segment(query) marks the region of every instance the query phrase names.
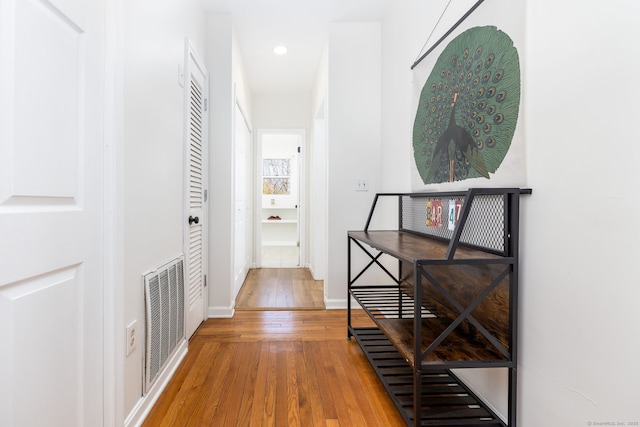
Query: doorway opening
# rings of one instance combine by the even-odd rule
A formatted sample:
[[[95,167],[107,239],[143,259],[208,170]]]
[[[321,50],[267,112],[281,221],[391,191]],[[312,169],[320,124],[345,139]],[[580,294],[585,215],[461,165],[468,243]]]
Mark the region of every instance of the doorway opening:
[[[259,268],[297,268],[305,265],[304,252],[304,198],[305,178],[303,157],[306,134],[304,130],[258,130],[257,191],[256,263]]]

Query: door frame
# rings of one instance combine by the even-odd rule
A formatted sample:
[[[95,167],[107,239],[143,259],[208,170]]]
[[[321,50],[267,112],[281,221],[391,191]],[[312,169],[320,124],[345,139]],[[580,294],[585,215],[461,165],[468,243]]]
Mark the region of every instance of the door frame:
[[[185,37],[184,77],[183,82],[184,101],[183,114],[183,147],[184,151],[183,216],[182,220],[183,234],[183,250],[185,257],[185,296],[184,300],[185,308],[185,326],[186,332],[185,336],[189,339],[191,334],[188,328],[189,323],[188,319],[189,307],[188,295],[189,291],[189,270],[188,258],[190,242],[189,237],[190,230],[189,217],[189,197],[190,167],[189,120],[188,115],[190,99],[189,85],[192,65],[198,68],[204,76],[203,94],[204,98],[202,148],[202,172],[203,193],[202,216],[203,220],[202,229],[202,298],[203,302],[202,321],[207,320],[208,298],[208,255],[209,241],[208,237],[209,229],[209,207],[208,198],[209,162],[209,75],[204,63],[196,51],[189,38]]]
[[[306,250],[307,222],[306,224],[307,208],[307,158],[306,154],[307,146],[307,133],[306,129],[298,128],[284,129],[278,128],[262,128],[257,130],[254,161],[255,178],[254,219],[254,267],[260,267],[262,263],[262,255],[261,251],[262,243],[262,225],[261,221],[262,199],[262,140],[265,135],[297,135],[300,139],[300,149],[298,155],[298,173],[299,177],[298,188],[298,205],[299,267],[307,267]]]

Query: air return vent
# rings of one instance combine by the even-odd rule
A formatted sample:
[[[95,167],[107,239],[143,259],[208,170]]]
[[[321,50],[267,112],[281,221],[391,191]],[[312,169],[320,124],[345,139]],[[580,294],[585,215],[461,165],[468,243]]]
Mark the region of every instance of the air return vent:
[[[147,393],[163,370],[178,345],[184,337],[184,281],[183,260],[182,256],[143,276],[144,278],[146,318],[146,346],[145,369],[145,393]]]

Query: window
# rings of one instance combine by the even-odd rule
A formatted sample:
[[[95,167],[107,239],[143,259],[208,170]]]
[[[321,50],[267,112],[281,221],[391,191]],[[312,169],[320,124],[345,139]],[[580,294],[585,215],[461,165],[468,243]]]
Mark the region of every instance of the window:
[[[290,195],[291,173],[291,159],[277,158],[271,159],[263,159],[263,194],[268,195]]]

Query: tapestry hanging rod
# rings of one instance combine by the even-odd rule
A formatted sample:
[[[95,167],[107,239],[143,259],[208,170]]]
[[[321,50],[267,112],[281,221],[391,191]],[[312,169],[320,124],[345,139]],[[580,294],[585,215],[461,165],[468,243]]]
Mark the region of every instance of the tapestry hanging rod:
[[[411,67],[411,71],[426,57],[445,39],[469,16],[485,1],[483,0],[478,0],[449,30],[448,30],[439,40],[438,40],[421,56],[415,61]]]

